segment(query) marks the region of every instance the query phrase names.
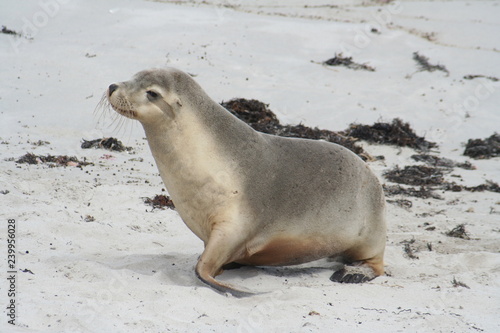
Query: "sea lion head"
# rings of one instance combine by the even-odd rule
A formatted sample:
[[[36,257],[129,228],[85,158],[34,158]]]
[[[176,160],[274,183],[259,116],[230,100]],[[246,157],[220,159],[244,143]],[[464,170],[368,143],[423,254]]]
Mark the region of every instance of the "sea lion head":
[[[174,69],[153,69],[138,72],[131,80],[112,84],[108,87],[105,97],[113,109],[118,113],[126,117],[137,120],[144,124],[156,122],[160,120],[170,120],[175,118],[176,114],[182,106],[181,98],[177,92],[185,79],[186,74]]]

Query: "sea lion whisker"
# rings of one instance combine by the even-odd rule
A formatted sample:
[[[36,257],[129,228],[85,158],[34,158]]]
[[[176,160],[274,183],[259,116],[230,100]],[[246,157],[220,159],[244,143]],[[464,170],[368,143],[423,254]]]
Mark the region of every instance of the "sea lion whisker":
[[[93,114],[94,118],[97,118],[96,122],[99,124],[105,120],[106,115],[110,113],[111,106],[108,100],[107,95],[108,94],[104,93],[96,107],[94,109]]]

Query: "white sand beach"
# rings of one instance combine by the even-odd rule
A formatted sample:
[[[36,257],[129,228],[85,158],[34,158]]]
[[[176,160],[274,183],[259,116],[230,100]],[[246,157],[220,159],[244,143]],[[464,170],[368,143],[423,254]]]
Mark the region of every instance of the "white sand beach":
[[[394,196],[388,200],[409,200],[412,205],[387,204],[388,237],[385,261],[387,274],[362,285],[337,284],[330,281],[331,263],[324,260],[293,267],[248,267],[224,272],[219,279],[263,294],[240,299],[216,293],[197,279],[193,270],[204,244],[188,229],[174,210],[151,209],[142,199],[166,193],[139,122],[93,112],[109,84],[130,79],[139,70],[172,66],[191,74],[216,102],[239,97],[267,102],[283,124],[300,124],[335,131],[345,130],[352,123],[368,124],[400,118],[419,134],[439,146],[429,153],[461,163],[469,162],[475,167],[472,171],[456,167],[444,176],[447,181],[470,187],[500,180],[500,157],[476,160],[463,155],[465,143],[470,139],[484,139],[500,131],[500,1],[267,1],[23,0],[1,0],[0,25],[21,35],[0,33],[1,80],[0,85],[0,276],[1,332],[500,332],[500,194],[489,191],[436,191],[440,199]],[[371,156],[384,155],[385,159],[367,162],[385,185],[393,185],[382,174],[396,166],[421,165],[410,157],[418,152],[411,148],[359,142]],[[8,227],[8,220],[15,220],[16,260],[15,325],[9,324]],[[74,156],[92,165],[50,167],[48,163],[22,164],[15,161],[27,153]],[[80,148],[83,139],[88,140],[113,136],[134,150],[122,152]],[[373,68],[374,72],[321,65],[324,61],[340,54]],[[420,71],[412,55],[417,52],[447,70]],[[463,223],[470,239],[450,237],[444,234]]]

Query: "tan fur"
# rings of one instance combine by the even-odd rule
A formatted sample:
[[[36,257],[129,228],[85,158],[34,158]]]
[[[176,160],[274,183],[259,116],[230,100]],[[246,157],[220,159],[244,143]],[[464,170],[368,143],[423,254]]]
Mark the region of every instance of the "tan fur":
[[[189,75],[175,69],[157,70],[139,72],[132,80],[109,86],[108,99],[112,107],[122,115],[140,121],[143,126],[152,152],[164,183],[186,225],[205,243],[205,249],[196,267],[196,275],[215,290],[243,297],[250,293],[216,281],[214,277],[221,272],[224,265],[234,262],[249,265],[292,265],[327,257],[339,256],[348,262],[359,262],[368,269],[371,277],[383,274],[383,257],[386,234],[383,191],[377,179],[362,160],[346,149],[334,144],[309,140],[281,138],[256,132],[208,97],[202,89]]]

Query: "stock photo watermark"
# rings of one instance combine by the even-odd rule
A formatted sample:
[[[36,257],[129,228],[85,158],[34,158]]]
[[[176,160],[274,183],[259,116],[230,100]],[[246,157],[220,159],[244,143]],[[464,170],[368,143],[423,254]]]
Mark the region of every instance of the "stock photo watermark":
[[[17,311],[16,300],[17,275],[16,266],[16,219],[7,219],[7,249],[6,253],[7,265],[6,277],[7,281],[7,288],[6,292],[7,300],[6,310],[7,320],[9,324],[14,325],[16,324]]]
[[[446,122],[447,126],[440,130],[429,132],[429,140],[437,142],[441,141],[446,135],[446,133],[450,133],[458,130],[465,122],[468,116],[479,108],[482,102],[487,100],[496,92],[497,88],[494,83],[487,80],[478,83],[471,91],[471,92],[461,99],[461,102],[456,103],[443,110],[443,111],[447,117]]]
[[[44,28],[49,24],[51,20],[58,15],[62,7],[63,6],[71,2],[73,0],[40,0],[38,3],[38,10],[31,15],[21,17],[22,24],[19,36],[13,36],[11,39],[11,45],[15,53],[20,52],[20,47],[27,43],[29,40],[33,40],[40,32]]]
[[[355,34],[351,43],[341,42],[340,47],[341,53],[347,57],[352,56],[355,50],[361,50],[367,47],[371,44],[373,37],[373,32],[380,32],[384,26],[386,26],[391,23],[394,15],[399,14],[404,10],[399,1],[395,1],[386,7],[379,10],[371,14],[371,19],[365,24],[363,28],[358,28],[354,30]]]
[[[280,308],[282,308],[285,301],[279,298],[284,295],[284,291],[275,291],[275,297],[269,299],[256,306],[250,311],[245,319],[241,320],[237,329],[237,333],[248,333],[261,332],[265,331],[265,327],[268,326],[270,316],[272,318]]]

